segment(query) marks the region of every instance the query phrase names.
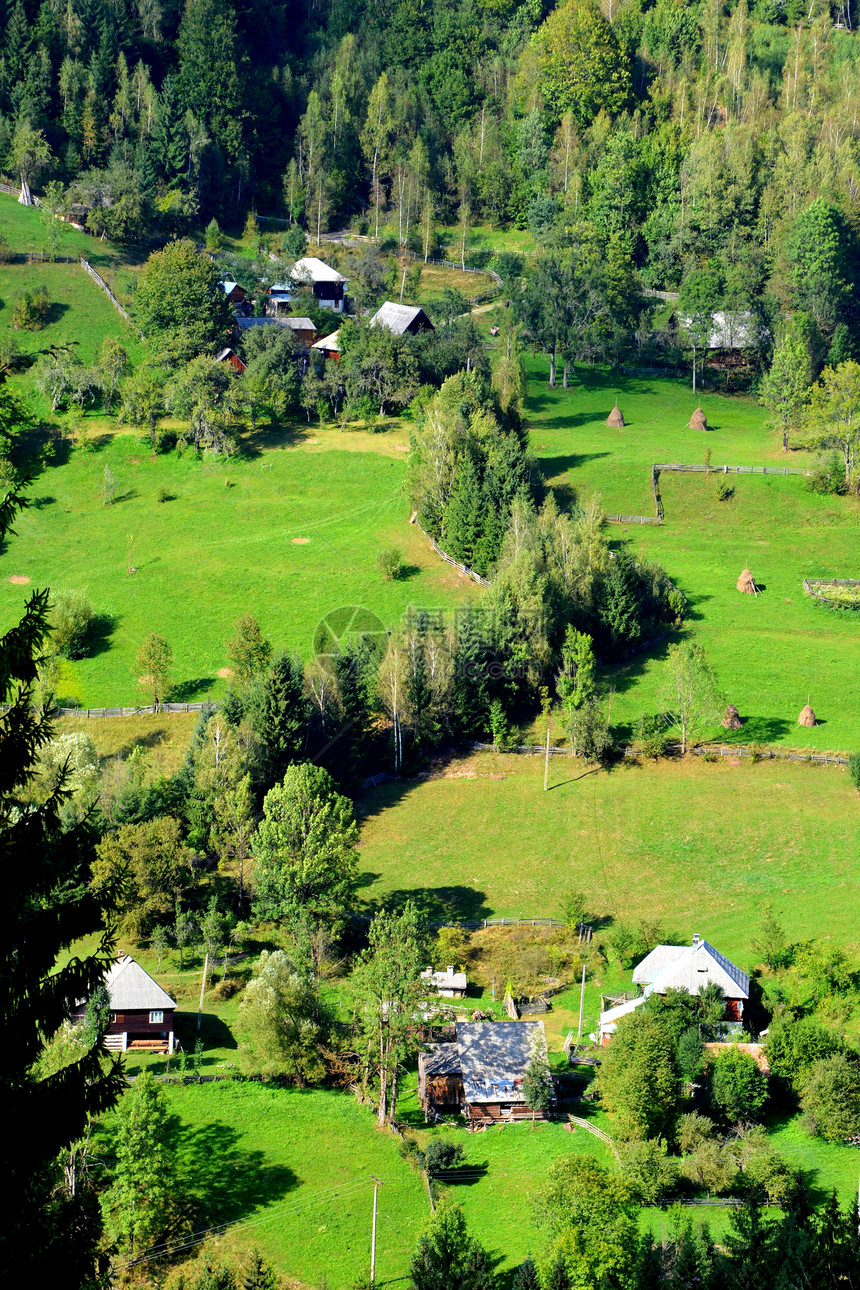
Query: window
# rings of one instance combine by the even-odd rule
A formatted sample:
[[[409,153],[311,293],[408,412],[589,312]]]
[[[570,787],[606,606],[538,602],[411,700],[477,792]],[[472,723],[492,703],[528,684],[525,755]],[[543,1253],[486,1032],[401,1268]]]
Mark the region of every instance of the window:
[[[111,1023],[116,1023],[118,1019],[118,1014],[115,1012],[111,1012],[110,1019]]]
[[[164,1018],[163,1011],[150,1011],[149,1018],[150,1023],[162,1023]]]

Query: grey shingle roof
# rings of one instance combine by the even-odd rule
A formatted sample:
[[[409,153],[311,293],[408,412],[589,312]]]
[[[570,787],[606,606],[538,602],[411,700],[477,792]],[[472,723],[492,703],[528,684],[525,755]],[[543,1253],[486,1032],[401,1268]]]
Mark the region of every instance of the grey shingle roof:
[[[292,279],[297,281],[308,280],[315,283],[323,282],[340,283],[346,284],[348,280],[335,269],[317,257],[304,257],[296,261],[290,275]]]
[[[426,316],[420,307],[408,306],[386,300],[370,320],[370,327],[381,326],[393,333],[399,335],[405,333],[410,325],[420,316]]]
[[[650,987],[650,992],[663,993],[668,989],[685,989],[692,994],[697,994],[704,985],[710,982],[717,982],[726,997],[747,999],[749,995],[749,976],[703,939],[690,945],[682,946],[662,945],[657,947],[636,966],[633,973],[633,982]]]
[[[523,1102],[521,1083],[535,1051],[546,1059],[546,1042],[543,1022],[513,1022],[456,1023],[457,1042],[466,1098],[466,1102]]]
[[[175,1009],[176,1003],[132,957],[126,955],[111,967],[105,978],[105,984],[109,994],[111,1011],[163,1010]]]
[[[422,1054],[422,1064],[425,1076],[456,1075],[460,1073],[460,1059],[457,1043],[440,1043],[435,1045],[427,1052]]]

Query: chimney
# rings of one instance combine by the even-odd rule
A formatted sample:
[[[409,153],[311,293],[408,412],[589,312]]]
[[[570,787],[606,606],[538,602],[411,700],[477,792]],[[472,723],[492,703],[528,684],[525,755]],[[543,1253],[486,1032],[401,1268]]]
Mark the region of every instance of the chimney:
[[[454,969],[453,965],[448,965],[446,969],[447,974],[449,977],[454,975]]]
[[[695,933],[692,938],[692,946],[693,950],[696,950],[701,942],[700,934]]]

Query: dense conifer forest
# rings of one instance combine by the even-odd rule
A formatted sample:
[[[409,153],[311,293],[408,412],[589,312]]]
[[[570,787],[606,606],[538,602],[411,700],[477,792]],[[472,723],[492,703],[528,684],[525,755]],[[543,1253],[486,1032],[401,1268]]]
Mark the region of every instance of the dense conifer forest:
[[[783,305],[800,305],[810,314],[820,358],[844,359],[854,345],[855,224],[858,214],[857,107],[860,90],[851,5],[769,0],[703,3],[569,0],[559,6],[486,0],[301,5],[192,0],[187,5],[131,0],[109,6],[92,0],[16,2],[6,7],[0,69],[0,159],[32,182],[60,180],[87,212],[88,227],[121,240],[142,241],[191,230],[203,221],[242,221],[249,208],[321,231],[360,216],[371,233],[392,219],[400,242],[423,251],[436,226],[482,221],[529,230],[539,244],[575,246],[584,265],[600,262],[623,297],[633,268],[647,287],[684,290],[694,304],[755,309],[771,324]]]

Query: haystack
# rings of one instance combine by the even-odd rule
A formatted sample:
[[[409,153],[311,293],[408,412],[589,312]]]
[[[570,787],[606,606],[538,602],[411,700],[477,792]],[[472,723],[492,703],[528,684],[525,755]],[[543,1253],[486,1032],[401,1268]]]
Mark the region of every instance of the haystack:
[[[801,711],[798,718],[798,725],[805,727],[814,727],[816,724],[816,716],[811,706],[807,703]]]
[[[737,590],[746,594],[753,594],[757,596],[758,590],[751,571],[746,567],[742,572],[737,581],[736,586]]]
[[[726,708],[721,721],[721,726],[728,730],[736,730],[741,728],[742,724],[738,710],[733,704],[729,704]]]
[[[696,430],[708,430],[708,425],[705,415],[700,406],[694,412],[687,427]]]
[[[617,429],[624,428],[626,423],[616,401],[616,403],[608,418],[606,423],[608,427]]]

